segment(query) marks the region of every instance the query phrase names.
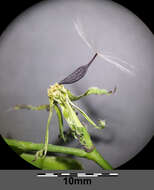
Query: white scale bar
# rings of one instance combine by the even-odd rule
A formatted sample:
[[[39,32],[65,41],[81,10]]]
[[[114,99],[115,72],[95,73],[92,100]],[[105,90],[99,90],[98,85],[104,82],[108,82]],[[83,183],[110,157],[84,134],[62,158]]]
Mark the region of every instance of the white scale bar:
[[[70,173],[61,173],[61,175],[70,175]]]
[[[95,173],[91,174],[81,173],[77,173],[77,177],[94,177],[103,176],[103,174],[105,175],[108,174],[110,176],[118,176],[119,174],[118,173]],[[53,173],[43,173],[45,174],[41,173],[43,174],[38,174],[37,177],[58,177],[58,175]],[[71,173],[58,173],[62,176],[63,174],[64,176],[68,175],[69,176],[70,175],[71,177]]]
[[[78,173],[77,176],[80,177],[97,177],[97,176],[102,174],[100,173],[96,173],[87,175],[86,173]]]
[[[108,175],[114,176],[118,176],[120,174],[116,173],[111,173]]]
[[[57,177],[59,176],[52,173],[47,173],[44,175],[39,175],[39,174],[36,176],[41,177]]]

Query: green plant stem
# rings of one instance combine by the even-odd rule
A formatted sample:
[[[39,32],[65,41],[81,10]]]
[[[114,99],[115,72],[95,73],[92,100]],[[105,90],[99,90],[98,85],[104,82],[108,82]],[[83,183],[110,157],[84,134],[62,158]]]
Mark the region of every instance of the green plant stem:
[[[47,150],[50,152],[62,153],[69,154],[80,157],[86,158],[90,160],[92,160],[96,163],[101,167],[105,169],[106,170],[111,170],[113,169],[109,163],[105,160],[104,159],[96,149],[96,148],[91,152],[85,152],[84,150],[77,148],[68,147],[55,145],[48,144]],[[13,148],[19,149],[24,152],[29,151],[37,151],[43,148],[44,144],[32,143],[33,142],[19,141],[19,140],[3,138],[7,144]]]
[[[106,170],[113,170],[112,166],[105,160],[97,150],[96,148],[90,153],[88,153],[87,158],[94,161],[95,162],[100,166]]]

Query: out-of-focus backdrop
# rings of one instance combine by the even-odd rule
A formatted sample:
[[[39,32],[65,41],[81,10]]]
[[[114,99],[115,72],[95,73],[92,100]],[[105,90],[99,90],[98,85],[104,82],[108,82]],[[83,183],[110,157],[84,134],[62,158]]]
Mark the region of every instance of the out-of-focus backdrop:
[[[66,88],[70,89],[73,93],[78,94],[82,93],[92,86],[109,89],[113,89],[116,84],[117,90],[116,95],[106,96],[96,96],[92,95],[84,98],[76,103],[92,118],[96,121],[99,119],[105,119],[107,123],[107,127],[101,131],[89,126],[88,129],[92,136],[95,144],[97,148],[108,162],[114,167],[118,167],[129,160],[142,150],[152,137],[154,132],[154,121],[153,117],[154,105],[154,89],[152,85],[154,64],[154,44],[153,35],[143,22],[128,10],[117,4],[109,1],[93,0],[58,0],[54,1],[46,1],[36,5],[26,11],[16,19],[14,21],[1,36],[0,45],[0,133],[4,136],[21,140],[37,142],[44,142],[46,123],[48,116],[48,112],[20,111],[6,112],[10,107],[19,104],[29,104],[36,105],[48,103],[47,92],[48,86],[57,82],[64,78],[78,67],[88,62],[94,54],[83,42],[79,36],[74,26],[74,21],[79,21],[83,27],[86,34],[98,50],[100,50],[109,56],[118,58],[126,61],[129,65],[133,65],[134,76],[122,71],[117,67],[98,57],[89,69],[87,74],[83,79],[76,83],[71,85],[65,85]],[[50,143],[56,143],[58,135],[58,126],[56,114],[54,112],[50,129]],[[91,161],[88,162],[83,159],[78,159],[83,161],[86,170],[90,170],[100,171],[99,167]],[[78,142],[74,141],[68,146],[78,146]],[[69,127],[65,124],[65,130]]]

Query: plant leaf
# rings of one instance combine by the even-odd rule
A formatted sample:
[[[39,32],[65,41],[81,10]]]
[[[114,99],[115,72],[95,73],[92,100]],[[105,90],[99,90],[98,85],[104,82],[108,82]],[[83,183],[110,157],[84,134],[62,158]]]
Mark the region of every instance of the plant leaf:
[[[66,157],[62,157],[58,156],[59,157],[53,156],[47,156],[44,158],[39,158],[35,161],[33,161],[35,156],[31,154],[24,153],[20,155],[23,159],[36,167],[37,167],[44,170],[81,170],[83,169],[81,165],[77,160],[70,158]]]

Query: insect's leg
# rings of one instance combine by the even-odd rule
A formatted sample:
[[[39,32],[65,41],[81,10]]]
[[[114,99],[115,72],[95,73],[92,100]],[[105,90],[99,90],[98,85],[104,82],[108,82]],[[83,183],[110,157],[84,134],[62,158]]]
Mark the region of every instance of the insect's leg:
[[[65,142],[66,141],[63,131],[63,120],[61,111],[57,104],[55,104],[54,107],[56,111],[58,117],[59,123],[59,128],[60,136],[64,141]]]
[[[30,110],[34,110],[38,111],[43,110],[49,111],[49,105],[45,104],[43,105],[35,106],[23,104],[18,104],[20,105],[16,105],[13,107],[9,109],[12,110],[18,110],[25,109]]]
[[[52,116],[52,108],[50,108],[48,119],[47,123],[46,132],[45,140],[44,151],[44,155],[43,155],[45,158],[47,151],[48,144],[49,138],[49,129],[50,123]]]
[[[94,126],[95,128],[102,129],[106,126],[106,124],[104,120],[99,120],[99,125],[97,126],[93,121],[84,111],[74,104],[69,100],[70,105],[72,106],[80,112],[90,124]]]
[[[44,146],[40,151],[36,152],[35,158],[34,161],[38,159],[38,157],[43,157],[44,158],[46,156],[47,152],[49,137],[49,129],[50,123],[52,116],[53,102],[54,101],[50,101],[49,109],[49,113],[46,129],[45,142]]]
[[[108,91],[110,90],[102,89],[100,89],[96,87],[92,87],[90,88],[83,94],[79,96],[76,96],[72,94],[68,89],[67,92],[70,100],[73,101],[79,100],[81,98],[85,96],[92,95],[90,94],[99,95],[109,95],[115,93],[117,88],[116,87],[112,90]]]

